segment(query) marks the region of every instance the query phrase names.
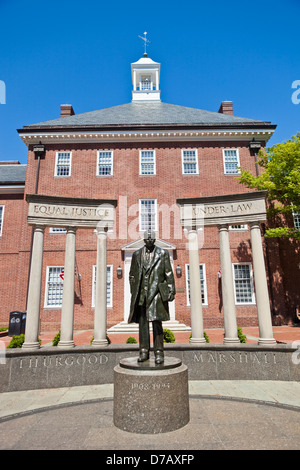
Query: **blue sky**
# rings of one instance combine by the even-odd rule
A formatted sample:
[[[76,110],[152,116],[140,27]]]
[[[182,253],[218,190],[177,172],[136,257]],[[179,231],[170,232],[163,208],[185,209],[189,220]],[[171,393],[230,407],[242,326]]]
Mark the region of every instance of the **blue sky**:
[[[147,2],[54,0],[43,2],[39,0],[0,0],[0,80],[6,84],[6,104],[0,104],[0,160],[17,160],[26,164],[27,149],[15,130],[24,125],[60,117],[60,104],[72,103],[76,114],[129,102],[131,98],[131,83],[130,64],[143,56],[143,42],[137,37],[147,30],[149,41],[148,56],[161,64],[161,97],[164,102],[214,111],[218,111],[221,100],[233,100],[234,115],[270,121],[278,127],[268,145],[286,140],[300,130],[300,105],[292,104],[292,83],[300,78],[300,44],[299,36],[300,0],[253,0],[175,1]]]

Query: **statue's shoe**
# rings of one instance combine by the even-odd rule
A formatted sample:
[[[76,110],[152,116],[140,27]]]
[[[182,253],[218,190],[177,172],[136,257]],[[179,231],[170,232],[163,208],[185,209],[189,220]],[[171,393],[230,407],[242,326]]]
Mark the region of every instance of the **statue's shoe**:
[[[143,362],[149,359],[149,351],[140,351],[139,358],[138,357],[138,362]]]
[[[164,361],[164,356],[163,352],[159,351],[155,354],[155,364],[162,364]]]

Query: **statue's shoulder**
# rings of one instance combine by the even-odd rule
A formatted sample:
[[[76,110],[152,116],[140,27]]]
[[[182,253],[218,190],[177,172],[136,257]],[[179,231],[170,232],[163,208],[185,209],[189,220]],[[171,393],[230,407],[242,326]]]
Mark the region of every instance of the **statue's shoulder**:
[[[141,254],[143,250],[143,247],[133,252],[133,257],[139,257]]]

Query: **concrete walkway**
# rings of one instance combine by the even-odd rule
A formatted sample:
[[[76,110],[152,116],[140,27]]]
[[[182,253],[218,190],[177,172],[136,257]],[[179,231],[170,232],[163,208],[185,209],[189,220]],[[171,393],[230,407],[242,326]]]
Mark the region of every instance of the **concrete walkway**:
[[[300,383],[287,381],[218,380],[214,381],[189,381],[189,393],[190,397],[197,396],[233,399],[250,400],[277,405],[281,405],[294,408],[299,407],[300,412]],[[69,404],[79,403],[113,398],[113,384],[107,384],[103,385],[95,385],[46,389],[1,393],[0,396],[0,420],[5,420],[10,419],[19,414],[24,414],[33,412],[39,410]]]
[[[175,431],[157,435],[126,432],[115,427],[113,423],[113,384],[4,393],[0,394],[0,449],[67,449],[80,450],[95,449],[109,451],[171,449],[189,450],[268,449],[300,449],[300,383],[276,381],[193,381],[189,381],[190,405],[190,422],[185,426]]]

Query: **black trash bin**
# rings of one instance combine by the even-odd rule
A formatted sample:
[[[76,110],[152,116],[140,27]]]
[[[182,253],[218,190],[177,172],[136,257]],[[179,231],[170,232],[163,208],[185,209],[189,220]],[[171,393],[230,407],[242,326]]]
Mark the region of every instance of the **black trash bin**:
[[[14,312],[10,312],[8,336],[18,336],[25,333],[26,313],[27,312],[19,311],[12,311]]]

